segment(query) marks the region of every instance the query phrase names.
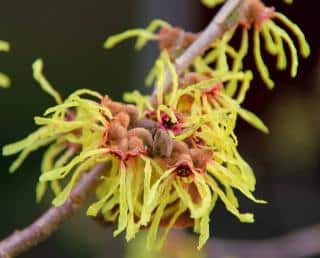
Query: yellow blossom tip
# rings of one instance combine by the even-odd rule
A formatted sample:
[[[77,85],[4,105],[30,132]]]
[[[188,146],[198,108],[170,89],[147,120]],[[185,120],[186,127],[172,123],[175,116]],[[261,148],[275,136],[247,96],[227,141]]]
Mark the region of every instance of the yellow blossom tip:
[[[293,4],[293,0],[283,0],[284,3],[289,4]]]
[[[6,41],[0,40],[0,51],[6,52],[10,51],[10,47],[11,49],[10,44],[10,43]]]
[[[35,60],[32,66],[33,71],[33,75],[34,79],[38,82],[42,89],[44,91],[48,94],[53,97],[56,102],[56,103],[60,104],[62,103],[62,99],[60,95],[47,80],[43,74],[43,60],[39,58],[40,59]]]
[[[306,58],[310,55],[311,51],[310,46],[306,39],[304,34],[298,26],[284,15],[282,13],[276,12],[275,13],[275,17],[279,20],[290,29],[290,30],[297,38],[299,45],[300,52],[302,56],[302,57]]]
[[[146,40],[151,40],[156,38],[157,37],[153,34],[149,32],[142,29],[131,29],[119,34],[112,36],[109,37],[104,43],[103,47],[107,49],[109,49],[113,47],[123,41],[130,38],[135,37],[142,38]]]
[[[223,3],[225,0],[201,0],[202,4],[209,8],[213,8],[218,5]]]
[[[0,72],[0,87],[7,88],[9,88],[11,84],[11,82],[10,78],[6,75]]]
[[[261,52],[260,43],[260,33],[258,30],[254,30],[254,56],[257,68],[260,75],[263,81],[265,82],[269,89],[275,88],[274,87],[274,83],[270,76],[268,68],[263,60]]]
[[[9,88],[11,84],[11,80],[10,79],[7,75],[0,72],[0,87],[5,88]],[[0,51],[6,52],[10,51],[10,44],[8,42],[0,40]]]
[[[170,26],[167,22],[160,19],[155,19],[149,24],[145,30],[146,31],[152,33],[158,29],[159,28],[163,27]],[[148,39],[144,37],[138,37],[138,38],[135,45],[135,49],[139,50],[143,48],[146,43],[147,43]]]
[[[253,113],[245,109],[241,108],[238,112],[239,112],[239,116],[245,120],[253,126],[263,132],[267,134],[269,133],[269,129],[268,128],[260,118],[259,118]]]

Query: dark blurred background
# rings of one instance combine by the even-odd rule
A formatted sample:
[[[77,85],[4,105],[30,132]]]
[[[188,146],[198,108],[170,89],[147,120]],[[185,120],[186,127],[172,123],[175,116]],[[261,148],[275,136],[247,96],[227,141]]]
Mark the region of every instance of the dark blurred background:
[[[45,73],[50,82],[65,96],[79,88],[91,88],[107,94],[119,101],[125,90],[142,89],[144,78],[157,55],[157,46],[152,44],[140,53],[134,51],[132,41],[123,44],[108,52],[101,47],[107,36],[130,28],[146,26],[148,22],[154,18],[166,19],[172,24],[194,31],[200,31],[209,21],[216,11],[205,9],[198,0],[127,0],[117,1],[105,0],[79,1],[65,0],[48,1],[32,0],[27,1],[9,0],[0,0],[0,39],[9,41],[12,46],[12,52],[0,56],[0,70],[12,78],[12,89],[0,91],[0,146],[18,140],[36,128],[33,123],[33,116],[40,114],[50,105],[54,104],[51,98],[41,91],[32,78],[31,64],[37,57],[43,57],[45,64]],[[263,135],[241,121],[237,129],[241,152],[252,166],[257,176],[257,196],[270,202],[266,205],[255,205],[243,199],[241,205],[243,211],[253,211],[256,215],[256,221],[253,225],[242,224],[226,212],[220,204],[212,217],[212,231],[214,236],[236,239],[262,239],[275,236],[316,223],[320,222],[320,208],[319,204],[320,192],[320,117],[318,112],[320,107],[320,89],[319,28],[317,20],[317,1],[298,1],[292,6],[287,6],[277,0],[265,2],[278,8],[301,26],[312,47],[312,56],[307,60],[301,60],[297,79],[291,79],[287,73],[280,73],[271,68],[272,76],[276,82],[276,90],[268,91],[257,78],[244,106],[259,114],[270,128],[270,135]],[[16,228],[20,228],[30,223],[50,205],[48,199],[39,205],[35,203],[35,185],[38,177],[42,150],[33,154],[14,175],[8,175],[8,168],[13,159],[0,157],[0,239]],[[64,225],[52,238],[21,257],[75,257],[80,258],[123,257],[125,244],[122,238],[112,239],[112,229],[101,228],[88,218],[83,211]],[[252,59],[248,58],[248,66],[252,68]],[[274,60],[266,58],[272,68]]]

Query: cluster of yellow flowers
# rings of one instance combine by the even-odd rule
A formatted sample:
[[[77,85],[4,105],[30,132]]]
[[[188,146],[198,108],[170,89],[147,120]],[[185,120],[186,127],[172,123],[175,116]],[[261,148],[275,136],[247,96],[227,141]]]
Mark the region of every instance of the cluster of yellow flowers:
[[[276,20],[286,26],[292,34],[296,36],[299,46],[299,51],[303,58],[307,58],[310,54],[310,48],[301,29],[284,15],[275,11],[273,7],[267,7],[259,0],[245,0],[236,11],[235,16],[239,16],[239,22],[234,26],[227,30],[221,38],[212,43],[212,48],[207,51],[202,57],[198,57],[190,68],[202,73],[208,73],[213,76],[230,71],[235,72],[242,71],[244,58],[248,55],[249,45],[249,31],[253,29],[253,52],[257,69],[262,79],[269,88],[273,88],[274,83],[270,76],[268,68],[263,60],[261,49],[261,36],[264,41],[265,50],[271,55],[276,57],[276,67],[280,70],[285,70],[288,66],[288,59],[286,53],[286,44],[290,52],[291,61],[290,74],[293,78],[297,75],[298,63],[298,51],[293,41],[288,32],[275,23]],[[136,49],[141,49],[147,41],[154,40],[158,40],[173,55],[179,54],[179,50],[183,49],[195,39],[197,38],[197,34],[191,36],[185,35],[184,31],[172,27],[164,21],[158,20],[153,20],[146,29],[140,29],[130,30],[110,38],[105,43],[105,48],[110,48],[121,41],[130,37],[138,37],[136,45]],[[240,29],[242,35],[238,49],[233,46],[232,40],[238,29]],[[237,89],[234,80],[226,86],[226,91],[229,96],[233,96]],[[216,5],[225,2],[217,0],[212,1],[208,0],[206,4]],[[153,33],[160,27],[162,31],[158,34]],[[293,1],[285,1],[290,4]],[[158,62],[157,66],[161,65]]]
[[[271,19],[275,18],[285,23],[296,35],[300,44],[300,51],[304,57],[309,55],[309,47],[298,27],[291,22],[284,16],[262,5],[261,1],[248,1],[238,24],[225,33],[221,38],[212,43],[212,47],[202,56],[197,57],[192,64],[179,76],[176,71],[174,61],[197,38],[199,34],[187,33],[160,20],[155,20],[145,29],[134,29],[109,38],[105,43],[105,48],[110,48],[122,41],[131,37],[137,37],[136,48],[141,49],[149,40],[156,40],[160,42],[161,53],[146,80],[147,84],[155,84],[156,106],[152,101],[151,96],[143,96],[137,91],[124,94],[124,100],[132,105],[112,101],[108,97],[87,89],[82,89],[72,93],[64,102],[42,73],[43,65],[40,59],[33,64],[34,77],[45,91],[55,99],[58,104],[46,110],[43,116],[35,118],[35,123],[41,127],[22,141],[5,146],[3,150],[4,155],[20,154],[10,169],[13,173],[30,153],[42,146],[50,145],[44,155],[41,168],[42,172],[37,188],[37,201],[41,200],[49,184],[55,195],[53,204],[58,206],[64,203],[82,174],[87,172],[98,163],[105,163],[106,167],[96,191],[97,201],[88,208],[87,214],[118,225],[113,235],[126,231],[126,240],[132,239],[140,229],[148,228],[147,242],[150,247],[161,246],[172,227],[179,226],[193,226],[194,232],[199,234],[199,249],[205,244],[209,237],[209,227],[210,215],[218,200],[222,201],[227,209],[242,222],[254,222],[253,214],[240,212],[235,190],[239,191],[254,202],[265,203],[253,196],[256,181],[251,168],[240,155],[237,149],[238,141],[234,132],[238,116],[262,131],[268,132],[267,128],[261,120],[251,112],[241,107],[253,77],[252,71],[243,71],[243,60],[248,51],[248,29],[254,25],[254,51],[258,70],[269,87],[273,85],[266,67],[261,58],[259,34],[261,33],[266,41],[266,48],[269,53],[277,56],[279,69],[285,69],[287,63],[283,43],[287,43],[290,49],[292,58],[291,75],[295,77],[297,69],[297,51],[291,39],[286,32],[275,24]],[[243,26],[243,31],[240,49],[237,50],[229,44],[238,26]],[[163,86],[168,75],[171,79],[170,89],[166,90]],[[161,237],[157,238],[160,226],[164,228]],[[211,5],[224,1],[210,1]],[[256,13],[266,12],[261,17]]]

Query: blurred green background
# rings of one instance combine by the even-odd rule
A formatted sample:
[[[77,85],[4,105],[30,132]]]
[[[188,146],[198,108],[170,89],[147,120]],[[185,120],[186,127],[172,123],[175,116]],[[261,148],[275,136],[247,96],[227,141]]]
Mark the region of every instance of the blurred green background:
[[[12,46],[12,52],[0,55],[0,70],[12,78],[12,88],[8,90],[0,90],[0,146],[19,139],[35,129],[32,117],[40,114],[53,103],[52,99],[42,92],[32,78],[31,64],[37,57],[43,57],[45,65],[45,73],[50,82],[65,96],[79,88],[90,88],[109,95],[119,101],[125,90],[142,89],[144,78],[157,55],[157,45],[148,46],[141,54],[134,51],[132,42],[125,43],[109,52],[102,48],[103,42],[108,35],[134,27],[144,27],[152,18],[163,18],[174,24],[193,31],[200,31],[215,13],[201,6],[198,0],[166,0],[78,1],[66,0],[49,1],[31,0],[27,1],[9,0],[0,0],[0,38],[9,41]],[[274,91],[267,91],[259,80],[255,80],[245,106],[259,114],[269,124],[271,135],[263,135],[244,123],[239,123],[238,132],[241,152],[255,170],[257,177],[257,196],[270,202],[266,205],[255,205],[246,200],[242,201],[243,210],[249,210],[256,213],[256,223],[249,225],[240,223],[219,206],[212,218],[214,236],[229,238],[263,239],[319,222],[320,218],[319,198],[320,194],[320,128],[319,103],[320,91],[319,27],[315,26],[316,10],[312,4],[314,1],[298,1],[294,6],[286,6],[278,1],[265,1],[275,5],[301,26],[312,46],[312,55],[309,60],[301,62],[299,77],[294,81],[286,74],[270,69],[278,85]],[[42,149],[31,156],[14,175],[8,175],[8,168],[13,159],[0,157],[0,239],[15,229],[23,227],[35,219],[51,204],[46,200],[39,205],[35,203],[35,185],[38,178]],[[78,257],[123,257],[125,244],[122,238],[112,239],[112,229],[102,228],[85,216],[83,211],[66,223],[52,238],[21,257]],[[266,58],[272,67],[275,60]],[[250,57],[247,65],[252,66]]]

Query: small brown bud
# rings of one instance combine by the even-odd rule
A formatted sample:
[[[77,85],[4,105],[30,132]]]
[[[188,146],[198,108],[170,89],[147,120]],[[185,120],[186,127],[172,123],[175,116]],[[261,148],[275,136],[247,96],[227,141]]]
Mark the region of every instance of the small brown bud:
[[[136,121],[135,126],[136,127],[144,128],[148,130],[152,133],[157,126],[157,124],[154,120],[148,119],[140,119]]]
[[[263,2],[260,0],[246,0],[241,6],[241,10],[239,11],[240,15],[240,23],[243,27],[247,29],[251,27],[253,24],[256,28],[260,28],[263,23],[268,20],[272,18],[273,18],[275,11],[273,7],[269,7],[265,6]]]
[[[111,101],[111,99],[109,99],[106,95],[102,101],[102,105],[106,107],[110,110],[113,115],[114,115],[122,111],[124,111],[124,105],[122,103]]]
[[[203,170],[205,169],[208,161],[212,159],[212,155],[213,155],[211,150],[202,149],[198,148],[193,148],[189,150],[191,151],[190,152],[194,166],[194,167],[198,169]]]
[[[172,153],[173,143],[173,142],[170,136],[165,130],[158,128],[155,132],[153,139],[152,153],[155,155],[159,155],[162,157],[170,157],[171,153]]]
[[[149,148],[151,148],[153,143],[152,135],[151,134],[147,129],[143,128],[135,128],[128,131],[128,135],[129,139],[132,137],[137,137],[142,140],[143,144],[147,146]]]
[[[191,163],[192,163],[192,160],[189,154],[189,150],[187,144],[183,142],[179,141],[173,141],[173,146],[171,156],[166,159],[166,163],[170,166],[174,166],[181,161],[185,161]]]
[[[122,111],[118,113],[114,116],[114,119],[118,121],[124,128],[128,128],[130,122],[130,118],[128,114]]]
[[[110,125],[108,135],[109,140],[113,140],[115,141],[119,140],[123,138],[127,138],[127,129],[122,126],[118,121],[114,121],[110,123]]]
[[[135,150],[138,149],[142,149],[144,148],[144,144],[142,140],[142,139],[138,138],[140,137],[132,136],[134,137],[130,137],[128,141],[128,147],[129,151]]]
[[[128,105],[130,104],[126,105],[125,106],[125,110],[128,115],[129,115],[130,119],[129,127],[134,127],[135,124],[138,119],[138,112],[135,106],[133,105]]]
[[[120,150],[125,153],[126,152],[127,152],[129,147],[129,143],[128,138],[123,138],[121,139],[116,143],[116,147]]]
[[[189,149],[187,144],[185,142],[179,141],[173,141],[173,148],[172,152],[174,153],[183,154],[187,154],[189,153]]]

